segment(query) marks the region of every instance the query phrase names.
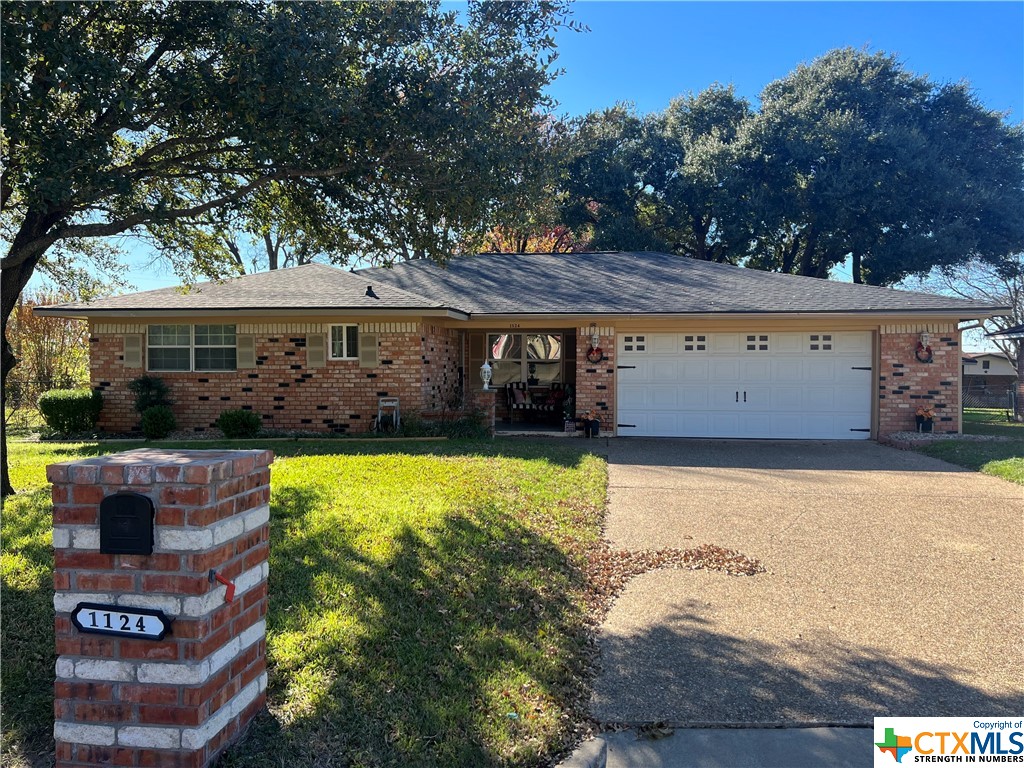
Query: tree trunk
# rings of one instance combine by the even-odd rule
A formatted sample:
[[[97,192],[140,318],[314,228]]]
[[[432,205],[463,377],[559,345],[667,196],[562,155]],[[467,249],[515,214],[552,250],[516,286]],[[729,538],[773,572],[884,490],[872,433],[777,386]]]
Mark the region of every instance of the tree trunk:
[[[4,409],[4,418],[0,425],[0,439],[2,443],[2,459],[0,469],[0,499],[14,493],[9,474],[6,435],[6,396],[8,375],[18,362],[7,336],[8,321],[17,304],[22,291],[29,281],[42,257],[49,246],[49,242],[44,237],[49,228],[59,219],[58,215],[29,210],[26,215],[0,270],[0,310],[3,322],[2,351],[0,355],[0,383],[3,391],[2,402]]]
[[[706,261],[710,260],[707,250],[707,237],[709,226],[700,216],[693,216],[691,220],[691,225],[693,232],[693,255],[695,259]]]
[[[861,284],[863,281],[861,269],[861,254],[857,251],[852,252],[852,276],[854,284]]]
[[[817,243],[817,234],[813,226],[808,228],[800,265],[799,274],[805,276],[814,276],[816,273],[816,266],[814,262],[814,257],[816,253]]]
[[[799,248],[800,242],[800,238],[799,234],[794,234],[792,242],[789,248],[783,247],[783,259],[781,267],[781,272],[785,274],[791,274]]]
[[[265,231],[263,237],[268,259],[268,266],[269,270],[275,270],[279,269],[279,250],[278,246],[280,241],[274,243],[270,234]]]

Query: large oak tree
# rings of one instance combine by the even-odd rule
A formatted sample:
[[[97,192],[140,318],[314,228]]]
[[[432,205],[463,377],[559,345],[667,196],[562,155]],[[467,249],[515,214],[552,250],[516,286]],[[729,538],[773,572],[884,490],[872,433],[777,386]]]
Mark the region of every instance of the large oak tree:
[[[144,2],[4,2],[2,9],[2,174],[0,201],[7,237],[0,292],[4,325],[31,276],[60,245],[147,229],[159,237],[181,236],[207,216],[252,216],[258,195],[273,189],[301,214],[300,229],[329,231],[332,244],[345,253],[411,253],[442,258],[474,231],[482,235],[501,208],[504,193],[528,165],[546,105],[542,90],[553,76],[553,28],[569,23],[563,2],[471,3],[463,18],[433,2],[353,3],[183,2],[148,0]],[[222,250],[180,248],[176,268],[185,277],[219,274],[226,268]],[[5,336],[2,352],[3,379],[17,362]],[[4,456],[2,492],[11,493]]]
[[[764,88],[756,110],[721,85],[673,101],[665,112],[640,118],[624,105],[574,122],[574,149],[566,158],[564,222],[571,227],[592,226],[595,248],[664,250],[695,258],[823,278],[836,266],[849,260],[854,281],[888,285],[910,275],[978,259],[995,264],[1024,246],[1024,129],[981,105],[966,84],[938,84],[908,71],[894,56],[844,49],[830,52]]]

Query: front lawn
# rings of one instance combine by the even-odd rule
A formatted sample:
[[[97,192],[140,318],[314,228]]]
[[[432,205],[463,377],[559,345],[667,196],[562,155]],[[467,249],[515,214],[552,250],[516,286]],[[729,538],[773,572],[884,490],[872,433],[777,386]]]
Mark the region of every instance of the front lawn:
[[[1024,436],[1018,439],[990,441],[946,440],[926,444],[918,450],[927,455],[1013,482],[1024,485]]]
[[[245,741],[227,754],[226,766],[306,766],[319,765],[420,766],[540,765],[572,743],[588,687],[590,656],[584,598],[586,553],[598,544],[606,487],[605,462],[572,444],[560,442],[510,443],[483,442],[358,444],[327,442],[273,443],[270,606],[268,619],[269,713],[259,716]],[[53,621],[50,510],[44,467],[47,463],[127,449],[134,445],[11,443],[12,481],[22,491],[5,505],[2,526],[3,755],[5,765],[52,762]]]

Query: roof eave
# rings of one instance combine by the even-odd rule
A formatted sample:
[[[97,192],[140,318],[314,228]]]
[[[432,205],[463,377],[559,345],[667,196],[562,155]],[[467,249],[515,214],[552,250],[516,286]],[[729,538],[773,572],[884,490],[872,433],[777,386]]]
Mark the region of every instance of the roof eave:
[[[881,319],[900,318],[909,316],[940,317],[965,321],[994,317],[1003,314],[1009,308],[998,307],[981,309],[956,308],[942,309],[858,310],[812,311],[737,311],[733,310],[694,312],[589,312],[583,311],[536,313],[494,313],[478,312],[470,314],[472,320],[484,319],[497,321],[512,320],[543,320],[549,318],[567,319],[576,317],[589,320],[599,316],[610,320],[623,319],[717,319],[730,316],[749,318],[781,319],[854,317],[861,318],[866,316],[877,317]]]
[[[137,309],[102,308],[64,308],[56,307],[33,307],[33,313],[42,316],[87,320],[94,318],[145,318],[211,316],[275,317],[314,313],[322,315],[336,315],[348,317],[415,316],[442,317],[459,320],[469,320],[469,314],[456,309],[447,307],[414,307],[392,308],[338,307],[248,308]]]

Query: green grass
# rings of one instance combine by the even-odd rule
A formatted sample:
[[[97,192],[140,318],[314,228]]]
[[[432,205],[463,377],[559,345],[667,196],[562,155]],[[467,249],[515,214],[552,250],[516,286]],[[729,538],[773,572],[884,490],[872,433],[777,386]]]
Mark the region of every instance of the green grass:
[[[606,489],[605,462],[563,442],[510,443],[480,442],[357,444],[325,442],[273,443],[270,604],[268,619],[269,711],[256,720],[246,740],[227,754],[226,766],[445,766],[540,765],[571,744],[587,688],[590,655],[586,638],[582,553],[597,542]],[[2,693],[5,762],[52,759],[52,688],[53,664],[50,507],[44,473],[45,463],[125,449],[133,445],[11,443],[12,481],[22,492],[8,502],[3,514],[2,603],[4,674]]]
[[[965,434],[976,434],[1012,437],[1021,437],[1024,433],[1024,422],[1017,422],[1010,420],[1010,415],[1006,410],[998,409],[966,408],[964,412],[964,419],[963,430]]]
[[[1000,441],[961,441],[955,440],[939,441],[925,445],[920,451],[930,456],[1013,482],[1024,485],[1024,437],[1019,439]]]
[[[966,408],[964,412],[964,434],[987,435],[1009,438],[1008,440],[988,441],[947,440],[924,444],[918,449],[923,453],[962,466],[1016,483],[1024,485],[1024,423],[1009,421],[1007,412],[1001,409]]]

